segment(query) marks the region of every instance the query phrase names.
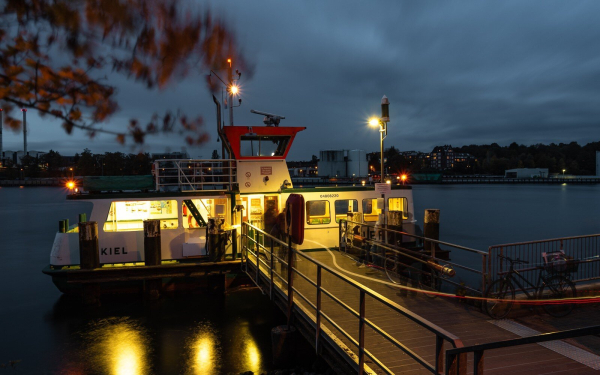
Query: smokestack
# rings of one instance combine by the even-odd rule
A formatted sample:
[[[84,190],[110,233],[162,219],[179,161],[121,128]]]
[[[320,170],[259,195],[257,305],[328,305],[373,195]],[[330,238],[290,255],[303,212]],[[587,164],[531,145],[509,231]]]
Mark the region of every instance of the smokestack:
[[[24,156],[26,156],[28,155],[27,150],[27,128],[26,115],[27,109],[23,108],[25,109],[22,109],[23,115],[23,127],[24,145]]]
[[[596,176],[599,177],[600,177],[600,151],[596,151]]]

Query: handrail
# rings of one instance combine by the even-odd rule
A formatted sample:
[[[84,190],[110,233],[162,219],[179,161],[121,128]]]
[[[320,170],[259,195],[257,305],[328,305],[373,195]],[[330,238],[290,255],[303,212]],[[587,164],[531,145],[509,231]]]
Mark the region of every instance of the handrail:
[[[567,339],[577,337],[600,334],[600,325],[550,333],[545,333],[532,336],[518,338],[463,347],[450,349],[446,350],[446,365],[453,363],[453,359],[456,360],[457,356],[466,354],[472,352],[474,353],[473,370],[474,375],[482,374],[484,370],[484,351],[490,350],[544,342]],[[449,374],[447,367],[446,374]]]
[[[466,247],[461,245],[454,244],[417,235],[382,227],[380,228],[378,227],[379,230],[383,230],[387,232],[393,233],[400,234],[407,236],[434,243],[460,249],[463,250],[468,251],[482,255],[487,255],[487,253],[483,251]],[[375,228],[377,225],[373,224],[358,222],[353,221],[344,219],[340,219],[340,222],[345,222],[353,224]]]
[[[600,278],[600,257],[597,256],[600,251],[600,234],[594,234],[592,235],[587,235],[558,238],[495,245],[488,247],[488,258],[489,282],[502,275],[508,268],[506,263],[503,259],[499,259],[498,255],[507,255],[513,258],[518,258],[529,261],[532,266],[544,266],[544,261],[542,257],[543,253],[558,251],[562,251],[573,260],[573,268],[569,273],[572,282],[580,282],[594,280]],[[524,272],[523,275],[528,281],[534,283],[536,275],[532,272]]]
[[[489,281],[489,267],[488,252],[483,251],[426,237],[416,235],[372,224],[343,219],[342,218],[339,222],[340,237],[340,249],[349,246],[352,248],[367,252],[367,257],[372,256],[385,260],[387,250],[391,251],[414,260],[426,264],[424,260],[415,258],[415,256],[426,257],[431,260],[437,261],[441,264],[450,265],[456,268],[475,274],[480,280],[477,286],[466,283],[460,283],[447,278],[442,278],[441,280],[458,288],[463,288],[481,296],[484,292]],[[392,247],[386,240],[382,241],[371,237],[371,230],[379,231],[385,233],[384,238],[389,238],[387,234],[390,233],[417,239],[429,243],[446,246],[454,249],[466,251],[481,256],[481,270],[466,266],[447,260],[436,258],[433,253],[425,252],[422,253],[396,244]],[[361,237],[361,241],[366,244],[373,245],[385,250],[382,254],[378,254],[366,249],[355,246],[349,241],[342,242],[344,235],[347,239],[352,234],[348,232],[349,223],[359,227],[362,233],[363,227],[367,227],[367,237]]]
[[[464,346],[458,337],[403,307],[386,297],[333,268],[293,248],[290,243],[286,243],[272,236],[254,225],[244,222],[241,230],[242,253],[248,275],[256,278],[255,282],[259,285],[259,272],[269,278],[271,299],[274,283],[273,260],[276,256],[273,252],[273,243],[277,243],[287,249],[287,275],[288,325],[294,306],[294,294],[296,294],[310,306],[316,310],[316,317],[313,323],[315,330],[315,344],[317,351],[321,345],[322,327],[322,317],[353,343],[358,346],[358,374],[363,374],[365,370],[365,355],[381,367],[386,373],[392,373],[376,356],[365,348],[365,327],[369,326],[378,334],[432,373],[441,373],[444,363],[443,341],[448,341],[454,349]],[[370,297],[422,327],[433,333],[436,338],[436,360],[434,365],[429,363],[388,333],[366,318],[366,295]],[[323,293],[329,297],[337,304],[348,311],[359,320],[359,335],[358,340],[349,335],[332,317],[324,313],[321,306]],[[358,290],[359,294],[359,311],[355,310],[322,286],[322,275],[323,269],[348,285]],[[309,285],[316,288],[316,304],[314,304],[293,285],[294,274],[307,281]],[[294,258],[298,256],[311,263],[317,267],[316,282],[312,281],[309,277],[294,267]],[[271,247],[263,246],[248,233],[252,229],[255,238],[260,233],[264,240],[271,240]],[[259,259],[259,248],[270,254],[270,265]],[[256,268],[256,274],[252,275],[248,268],[250,264]],[[454,372],[458,370],[457,364],[450,364]],[[249,242],[254,245],[248,247]],[[265,270],[261,269],[261,263]],[[278,276],[284,281],[284,277]]]
[[[181,191],[193,191],[206,190],[206,188],[222,186],[225,189],[232,190],[233,186],[237,181],[236,163],[234,159],[159,159],[154,161],[153,172],[155,176],[156,190],[159,191],[172,187],[176,187]],[[215,171],[219,172],[217,175]]]

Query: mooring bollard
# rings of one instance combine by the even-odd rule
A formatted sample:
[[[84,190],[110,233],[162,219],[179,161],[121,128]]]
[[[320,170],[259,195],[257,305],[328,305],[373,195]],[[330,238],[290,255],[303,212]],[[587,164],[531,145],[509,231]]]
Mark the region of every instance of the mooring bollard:
[[[146,266],[156,266],[161,265],[161,243],[160,224],[160,220],[146,220],[143,222],[144,230],[144,260]],[[160,295],[160,291],[162,284],[162,278],[156,279],[148,279],[144,281],[144,287],[146,295],[150,299],[158,299]]]
[[[439,241],[439,229],[440,209],[426,209],[424,217],[424,237]],[[436,243],[429,241],[425,241],[424,245],[424,249],[431,252],[431,256],[435,257]]]
[[[83,222],[78,224],[79,234],[80,269],[94,269],[100,267],[99,256],[98,234],[97,223],[92,221],[93,222]]]
[[[60,220],[59,223],[59,233],[66,233],[67,231],[65,227],[65,222],[64,220]]]
[[[80,269],[85,270],[100,268],[99,255],[98,234],[97,223],[92,221],[93,222],[82,222],[78,224],[79,234]],[[97,305],[101,302],[99,300],[100,292],[99,285],[96,283],[87,283],[83,285],[82,295],[84,303],[88,305]]]
[[[161,241],[160,224],[160,220],[147,220],[143,222],[144,230],[144,255],[145,265],[148,266],[161,265]]]
[[[403,211],[388,211],[388,229],[401,232],[403,228]],[[390,237],[394,238],[390,242],[396,246],[402,246],[403,238],[402,240],[402,235],[395,233],[390,233]]]
[[[283,325],[275,327],[271,331],[272,346],[273,364],[276,368],[293,367],[296,348],[296,329],[292,326]]]

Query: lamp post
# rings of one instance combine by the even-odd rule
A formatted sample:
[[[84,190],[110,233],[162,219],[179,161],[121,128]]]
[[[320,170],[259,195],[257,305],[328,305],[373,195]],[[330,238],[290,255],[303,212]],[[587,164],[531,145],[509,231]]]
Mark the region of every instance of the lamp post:
[[[387,135],[387,124],[389,121],[389,102],[388,98],[384,95],[381,101],[381,109],[382,113],[380,118],[373,118],[368,121],[371,126],[379,126],[380,138],[380,172],[381,176],[380,181],[382,184],[384,181],[384,172],[385,174],[384,165],[384,140]]]
[[[564,169],[562,171],[563,177],[564,179],[564,176],[566,169]]]

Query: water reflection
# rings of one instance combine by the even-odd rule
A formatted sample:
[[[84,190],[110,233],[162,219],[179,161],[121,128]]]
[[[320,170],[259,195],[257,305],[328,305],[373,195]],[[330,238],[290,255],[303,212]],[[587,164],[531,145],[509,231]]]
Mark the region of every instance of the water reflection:
[[[89,345],[86,351],[86,357],[90,361],[93,368],[99,372],[114,375],[141,375],[149,373],[150,368],[148,360],[149,342],[145,330],[136,322],[128,318],[114,318],[109,319],[104,319],[94,324],[92,328],[85,335]]]
[[[236,338],[239,342],[241,346],[241,351],[240,351],[243,368],[247,371],[252,371],[258,374],[261,370],[262,364],[262,358],[255,339],[251,333],[249,329],[247,321],[245,324],[242,324],[238,333],[239,336]]]
[[[218,373],[221,360],[221,350],[219,341],[214,328],[210,323],[204,322],[201,323],[192,337],[188,346],[189,353],[188,356],[188,371],[185,373],[192,375],[209,374]]]

